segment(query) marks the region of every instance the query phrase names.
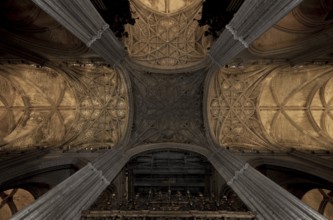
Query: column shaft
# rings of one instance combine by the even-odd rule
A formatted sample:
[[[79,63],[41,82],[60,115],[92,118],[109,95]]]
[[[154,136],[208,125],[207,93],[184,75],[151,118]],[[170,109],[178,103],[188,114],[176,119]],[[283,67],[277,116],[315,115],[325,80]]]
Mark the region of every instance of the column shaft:
[[[218,150],[209,159],[212,164],[226,181],[230,187],[234,190],[245,204],[253,211],[257,213],[257,219],[293,220],[298,219],[311,220],[309,219],[318,220],[324,220],[326,218],[306,205],[297,198],[275,183],[263,175],[252,167],[230,152],[226,150]]]
[[[82,210],[89,208],[97,198],[110,183],[113,179],[121,170],[128,160],[128,156],[121,151],[117,150],[111,150],[98,158],[93,162],[88,164],[64,181],[45,194],[32,204],[14,215],[11,219],[14,220],[26,220],[30,219],[33,220],[57,220],[61,219],[66,220],[66,219],[71,220],[80,219]]]
[[[244,49],[246,48],[257,38],[300,3],[303,0],[281,0],[277,1],[265,0],[245,0],[245,1],[222,33],[217,41],[212,46],[208,55],[216,66],[223,66],[229,62]]]
[[[124,57],[126,53],[123,46],[110,29],[108,24],[103,19],[93,5],[90,0],[31,0],[56,20],[77,37],[89,47],[90,47],[98,54],[102,57],[109,63],[113,65],[119,63]]]

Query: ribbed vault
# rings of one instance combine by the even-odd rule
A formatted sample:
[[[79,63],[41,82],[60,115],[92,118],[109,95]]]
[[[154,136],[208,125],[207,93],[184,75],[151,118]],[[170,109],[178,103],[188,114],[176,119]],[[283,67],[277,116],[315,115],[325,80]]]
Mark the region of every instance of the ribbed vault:
[[[28,150],[32,148],[60,148],[76,150],[88,148],[93,149],[114,147],[124,138],[127,127],[129,115],[129,104],[127,87],[120,71],[104,66],[96,66],[92,64],[85,66],[73,65],[65,69],[58,68],[36,67],[36,65],[22,65],[9,65],[1,66],[0,81],[1,89],[0,100],[1,134],[0,139],[1,149],[12,150]]]
[[[291,149],[306,150],[332,150],[332,125],[331,108],[332,98],[331,94],[332,86],[332,76],[333,70],[331,66],[319,66],[311,65],[300,67],[281,67],[277,65],[252,65],[252,66],[224,68],[216,72],[209,85],[207,109],[210,131],[218,144],[225,147],[246,149],[255,151],[260,150],[287,151]]]
[[[183,149],[202,153],[246,205],[255,212],[258,219],[325,219],[320,214],[311,209],[250,165],[235,151],[259,154],[263,152],[286,153],[305,162],[311,161],[328,173],[332,166],[323,157],[318,160],[308,159],[312,155],[291,151],[295,149],[305,151],[332,150],[332,55],[332,4],[326,0],[320,0],[318,5],[315,0],[281,0],[277,1],[261,0],[232,0],[219,4],[209,1],[165,0],[157,1],[141,0],[123,1],[118,11],[114,9],[116,1],[96,0],[34,0],[10,1],[1,2],[0,51],[0,149],[6,151],[46,148],[56,150],[54,157],[61,155],[79,155],[83,151],[89,154],[86,165],[39,199],[31,206],[16,214],[12,219],[80,219],[82,210],[87,209],[110,184],[132,156],[142,150]],[[7,177],[11,177],[10,170],[1,170]],[[211,8],[207,10],[208,1]]]

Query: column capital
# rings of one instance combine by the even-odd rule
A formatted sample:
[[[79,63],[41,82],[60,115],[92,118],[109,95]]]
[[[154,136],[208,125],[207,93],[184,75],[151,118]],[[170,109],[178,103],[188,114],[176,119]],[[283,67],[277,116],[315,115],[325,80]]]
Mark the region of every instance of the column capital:
[[[98,175],[101,179],[103,181],[108,185],[110,185],[111,182],[107,180],[103,174],[104,173],[100,170],[97,170],[93,165],[93,164],[89,162],[87,165],[89,167],[93,170],[94,170],[94,172],[98,173]]]
[[[309,219],[310,220],[325,220],[326,218],[306,205],[297,198],[265,176],[245,162],[239,157],[230,153],[231,152],[215,151],[218,155],[219,159],[210,160],[212,164],[226,181],[229,186],[234,190],[242,201],[253,211],[257,213],[256,218],[262,220],[272,219],[281,220]],[[232,172],[233,176],[229,176]]]
[[[108,29],[109,29],[109,25],[105,23],[104,23],[101,28],[97,31],[96,35],[93,35],[90,40],[85,44],[89,47],[97,40],[100,39],[103,33]]]
[[[243,174],[246,169],[248,169],[249,165],[247,162],[239,171],[235,171],[235,174],[227,183],[229,186],[233,184],[234,181],[238,179],[238,176]]]
[[[81,217],[81,212],[92,205],[93,203],[125,165],[129,158],[121,151],[117,150],[113,151],[112,150],[98,157],[95,161],[104,166],[99,167],[94,163],[89,163],[81,169],[49,191],[27,207],[12,216],[11,220],[19,220],[32,219],[36,220],[55,219],[64,219],[79,220]],[[107,173],[109,174],[103,174],[103,172]]]
[[[249,44],[246,42],[242,36],[238,36],[237,31],[232,28],[230,24],[227,24],[225,28],[230,31],[234,38],[234,39],[239,41],[243,44],[245,48],[248,48]]]

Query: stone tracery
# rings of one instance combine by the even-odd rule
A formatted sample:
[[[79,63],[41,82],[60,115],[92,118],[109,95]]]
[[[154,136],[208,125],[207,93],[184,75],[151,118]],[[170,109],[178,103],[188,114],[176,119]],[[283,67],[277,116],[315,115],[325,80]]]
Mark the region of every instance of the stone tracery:
[[[79,131],[72,144],[77,146],[93,148],[104,147],[112,147],[124,137],[127,127],[129,112],[129,108],[127,92],[127,88],[124,83],[124,79],[119,71],[102,66],[103,67],[97,67],[91,66],[86,74],[79,74],[84,70],[80,67],[73,67],[72,70],[78,74],[79,80],[75,87],[81,91],[77,93],[78,104],[80,110],[78,114],[77,120]]]
[[[257,99],[260,89],[260,83],[273,67],[262,68],[262,66],[257,66],[250,69],[243,69],[235,67],[222,69],[215,75],[209,87],[208,98],[207,102],[208,108],[208,119],[210,126],[211,132],[219,144],[227,147],[250,148],[254,148],[258,149],[267,147],[267,141],[261,131],[260,133],[260,123],[256,111]]]
[[[99,136],[99,134],[103,134],[105,133],[110,134],[108,129],[110,124],[110,117],[116,121],[123,119],[124,113],[122,112],[126,111],[126,106],[123,102],[126,98],[121,99],[114,98],[122,101],[115,101],[115,103],[107,101],[105,101],[109,99],[100,99],[100,97],[104,97],[110,93],[108,89],[110,85],[105,82],[109,80],[100,80],[100,77],[84,77],[80,78],[77,73],[76,79],[78,78],[83,81],[82,85],[74,84],[72,85],[79,91],[81,91],[77,95],[78,99],[76,100],[79,105],[80,110],[83,110],[81,115],[78,116],[76,122],[81,122],[77,127],[80,129],[82,128],[83,132],[80,132],[81,130],[78,130],[74,132],[76,136],[72,138],[72,136],[67,140],[66,144],[71,143],[85,147],[85,145],[80,145],[83,143],[88,143],[88,147],[90,143],[96,144],[98,140],[103,140],[104,144],[109,146],[113,146],[116,141],[111,140],[107,139],[102,139],[108,135],[103,135]],[[250,84],[252,83],[256,84],[254,88],[250,87],[256,92],[248,91],[250,95],[249,95],[242,91],[243,86],[242,84],[242,80],[237,79],[232,81],[236,83],[234,84],[234,88],[230,90],[232,94],[236,94],[237,98],[229,98],[227,94],[223,97],[224,101],[216,105],[216,102],[212,102],[212,111],[215,115],[216,110],[215,107],[227,103],[228,107],[225,109],[230,113],[234,114],[230,117],[233,124],[234,122],[234,118],[238,119],[235,124],[240,123],[240,125],[243,121],[250,122],[254,121],[258,124],[254,125],[247,126],[247,132],[252,135],[249,139],[258,135],[255,139],[251,144],[261,143],[267,141],[268,138],[275,139],[271,133],[266,134],[265,139],[261,131],[251,133],[252,129],[262,122],[258,119],[260,114],[255,114],[254,105],[259,103],[259,101],[254,99],[252,96],[257,96],[257,81],[258,80],[258,84],[262,85],[266,82],[258,79],[254,79]],[[134,139],[133,143],[138,142],[135,144],[148,143],[152,140],[155,142],[162,142],[166,140],[169,140],[177,142],[185,142],[184,139],[174,136],[170,139],[168,135],[164,136],[165,131],[169,132],[168,128],[175,125],[176,129],[183,129],[184,124],[178,122],[177,119],[182,118],[177,116],[173,118],[170,116],[163,119],[163,123],[159,124],[158,129],[151,129],[155,132],[148,131],[144,129],[140,130],[149,135],[148,136],[141,138],[140,133],[137,137],[135,133],[134,138],[139,137],[138,139]],[[204,135],[202,135],[202,128],[201,130],[202,122],[200,117],[199,121],[195,121],[194,126],[189,127],[191,128],[186,130],[192,132],[193,128],[198,129],[190,135],[185,137],[187,138],[186,142],[197,135],[194,134],[200,134],[198,139],[196,139],[196,144],[204,145],[205,143],[201,141],[205,139]],[[144,117],[143,120],[145,122],[152,122],[149,120],[154,119],[151,121],[158,121],[159,117],[163,114],[159,107],[151,109],[149,105],[148,108],[143,108],[141,109],[156,111],[152,114],[148,114],[148,117]],[[190,101],[181,106],[182,102],[176,102],[176,111],[171,111],[170,115],[180,109],[182,114],[187,112],[183,109],[194,107],[196,108],[195,113],[203,113],[197,108],[198,104],[193,105]],[[100,88],[105,88],[104,93],[96,88],[90,85],[90,81],[100,85]],[[139,106],[142,102],[149,100],[144,98],[145,95],[138,96],[138,100]],[[164,100],[159,100],[158,104],[168,104],[170,100],[173,100],[173,96],[166,101]],[[148,85],[144,90],[152,93],[157,91],[161,88],[154,88],[150,91]],[[92,97],[85,98],[85,89],[89,90],[89,93],[94,94],[90,96]],[[235,132],[238,133],[243,129],[239,129],[236,125]],[[165,94],[169,93],[171,89],[164,89]],[[273,108],[268,110],[276,111],[276,106],[273,106]],[[179,93],[180,90],[178,86],[175,93]],[[169,60],[167,59],[168,64],[175,64]],[[98,175],[97,168],[93,171]],[[273,143],[275,142],[270,140],[266,143]],[[330,111],[326,111],[328,112],[325,116],[329,116]],[[74,70],[74,72],[78,73],[80,70]],[[224,81],[228,83],[228,79],[225,78]],[[322,127],[325,127],[322,122],[320,122]],[[161,33],[167,33],[163,29]],[[138,86],[139,90],[143,87]],[[326,105],[325,100],[322,104]],[[111,108],[116,110],[114,111],[110,110]],[[228,89],[228,85],[224,87]],[[224,164],[220,167],[224,168]],[[235,170],[231,169],[231,173]],[[202,84],[198,83],[196,85],[201,85]],[[327,100],[331,99],[328,96]],[[237,135],[236,134],[237,138],[241,135]],[[75,194],[80,196],[80,193]],[[236,100],[239,98],[241,101]],[[200,95],[195,97],[201,97]],[[258,108],[257,104],[255,108]],[[81,99],[83,101],[80,103]],[[141,110],[139,108],[138,112]],[[175,124],[171,123],[176,122]],[[150,123],[144,124],[146,125]],[[115,139],[117,140],[117,136]],[[238,141],[236,138],[236,142]],[[278,115],[279,113],[275,114]],[[167,120],[172,119],[174,120]],[[233,134],[229,135],[232,136]],[[185,125],[186,128],[186,122]]]
[[[78,67],[71,67],[72,71],[77,71],[76,80],[74,75],[69,78],[61,70],[57,71],[50,68],[38,68],[29,65],[13,66],[9,65],[2,69],[0,77],[1,92],[0,96],[1,138],[1,148],[18,148],[25,149],[39,147],[58,147],[66,143],[71,147],[87,148],[112,147],[122,139],[127,128],[128,114],[128,103],[127,90],[122,77],[118,72],[106,67],[92,67],[83,71]],[[7,75],[5,71],[9,71],[12,73]]]
[[[265,68],[251,69],[240,69],[232,71],[221,69],[214,77],[211,82],[208,98],[208,117],[211,133],[217,142],[222,146],[258,150],[290,150],[290,148],[313,150],[330,150],[333,142],[332,120],[332,75],[333,69],[330,67],[306,66],[302,68],[278,67],[272,65]]]
[[[157,67],[171,69],[183,67],[199,62],[203,59],[210,44],[210,39],[204,36],[204,27],[199,27],[197,21],[200,17],[201,7],[200,1],[193,1],[193,3],[182,10],[167,14],[155,11],[152,9],[147,7],[138,1],[131,1],[131,8],[133,15],[136,19],[135,25],[126,27],[130,36],[124,40],[126,46],[129,52],[130,57],[134,59],[137,62],[153,67]]]
[[[275,144],[282,146],[290,146],[296,148],[300,148],[313,150],[317,149],[331,149],[333,141],[332,120],[332,75],[333,69],[325,67],[307,66],[300,70],[294,72],[290,75],[291,68],[282,69],[266,78],[264,82],[260,98],[258,111],[264,128],[268,135]]]
[[[23,66],[12,66],[2,69],[1,79],[2,91],[1,95],[2,101],[1,111],[3,115],[5,121],[7,122],[2,125],[8,128],[2,127],[2,134],[1,141],[2,148],[6,147],[21,148],[49,145],[51,143],[60,143],[70,128],[72,124],[75,113],[75,106],[73,102],[74,96],[73,90],[69,86],[67,82],[56,72],[50,69],[37,69],[33,66],[21,65]],[[10,71],[12,73],[6,76],[6,71]],[[58,132],[53,132],[54,127],[58,129]]]
[[[200,72],[192,73],[186,73],[169,75],[143,72],[136,72],[133,76],[133,89],[135,96],[134,129],[133,128],[131,142],[136,145],[150,143],[172,142],[179,143],[188,143],[201,144],[205,143],[205,137],[203,129],[203,122],[201,105],[202,95],[202,82],[203,76]]]

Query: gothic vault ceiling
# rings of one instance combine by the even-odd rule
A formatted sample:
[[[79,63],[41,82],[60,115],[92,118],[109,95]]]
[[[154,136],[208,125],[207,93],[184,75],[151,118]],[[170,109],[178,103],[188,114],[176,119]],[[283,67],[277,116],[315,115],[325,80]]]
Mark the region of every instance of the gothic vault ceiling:
[[[293,148],[307,150],[332,150],[333,134],[332,97],[333,57],[333,3],[329,0],[305,0],[227,64],[214,71],[207,55],[221,30],[213,29],[208,25],[198,25],[203,13],[203,0],[131,0],[128,10],[135,22],[124,26],[124,32],[117,37],[128,54],[122,68],[111,66],[65,28],[29,0],[6,0],[0,2],[0,92],[0,150],[18,150],[42,147],[71,150],[110,148],[124,144],[130,147],[153,143],[178,143],[205,146],[213,144],[223,147],[254,151],[285,151]],[[229,0],[225,4],[219,19],[231,19],[227,17],[236,12],[243,1]],[[91,0],[102,15],[113,12],[106,0]]]
[[[34,65],[21,64],[11,65],[1,65],[0,82],[0,91],[1,149],[24,149],[38,147],[53,147],[70,149],[71,147],[77,150],[84,148],[110,148],[116,145],[123,138],[127,127],[129,114],[128,93],[124,80],[120,72],[104,66],[94,66],[88,65],[84,67],[73,65],[62,69],[42,67],[38,68]]]

